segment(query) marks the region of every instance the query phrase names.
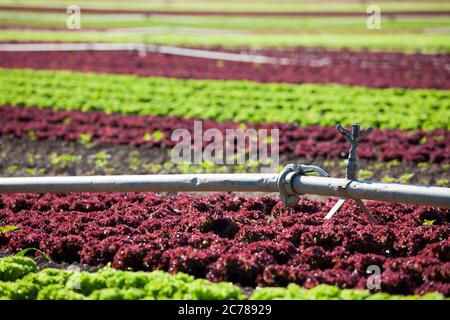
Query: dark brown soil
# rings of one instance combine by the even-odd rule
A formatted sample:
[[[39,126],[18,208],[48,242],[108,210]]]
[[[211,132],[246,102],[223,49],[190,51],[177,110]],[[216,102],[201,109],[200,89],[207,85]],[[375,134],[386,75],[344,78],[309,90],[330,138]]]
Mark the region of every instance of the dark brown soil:
[[[49,260],[43,256],[38,256],[34,258],[34,259],[36,263],[39,270],[50,268],[65,270],[80,271],[95,272],[104,267],[104,265],[98,265],[94,266],[85,264],[81,264],[77,262],[72,263],[68,263],[64,262],[58,263],[51,260]]]
[[[101,143],[94,143],[87,145],[76,142],[69,142],[51,139],[42,141],[25,138],[16,139],[3,136],[0,140],[0,176],[34,176],[57,175],[130,174],[188,173],[211,172],[259,172],[259,167],[251,167],[221,166],[199,166],[185,167],[171,163],[170,150],[159,148],[120,146]],[[380,162],[364,160],[359,161],[361,179],[390,182],[396,182],[426,185],[450,186],[450,170],[449,165],[403,163],[399,162]],[[280,165],[291,163],[313,164],[322,167],[334,177],[345,177],[345,162],[341,160],[327,160],[319,158],[311,161],[283,154],[280,158]]]

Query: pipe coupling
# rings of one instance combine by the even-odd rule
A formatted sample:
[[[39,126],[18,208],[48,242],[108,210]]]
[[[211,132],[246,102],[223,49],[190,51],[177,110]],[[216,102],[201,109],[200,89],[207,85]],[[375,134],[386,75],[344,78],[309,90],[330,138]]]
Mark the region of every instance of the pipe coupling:
[[[294,190],[293,186],[293,182],[294,178],[298,175],[304,175],[308,173],[314,172],[319,174],[319,175],[328,177],[329,175],[326,171],[321,168],[317,166],[310,165],[294,164],[287,164],[284,168],[278,177],[277,182],[278,189],[280,193],[280,198],[285,205],[291,205],[295,204],[298,200],[298,195]]]

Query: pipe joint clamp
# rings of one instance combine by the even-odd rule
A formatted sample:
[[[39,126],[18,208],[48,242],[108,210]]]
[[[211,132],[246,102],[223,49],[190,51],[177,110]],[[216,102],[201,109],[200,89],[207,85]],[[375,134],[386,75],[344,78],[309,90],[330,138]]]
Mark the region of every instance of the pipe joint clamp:
[[[330,176],[327,172],[321,168],[317,166],[297,164],[289,164],[284,167],[277,180],[277,183],[280,194],[280,198],[285,205],[292,205],[296,203],[298,199],[299,194],[294,191],[293,185],[293,181],[296,176],[300,175],[304,175],[311,172],[315,172],[322,176]]]

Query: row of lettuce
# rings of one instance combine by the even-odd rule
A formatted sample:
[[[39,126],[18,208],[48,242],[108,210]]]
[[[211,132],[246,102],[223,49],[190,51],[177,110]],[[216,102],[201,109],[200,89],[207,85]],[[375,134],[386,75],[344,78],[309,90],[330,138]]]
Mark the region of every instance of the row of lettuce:
[[[142,116],[111,114],[100,112],[91,112],[54,110],[47,108],[8,106],[0,106],[0,136],[19,138],[28,138],[32,141],[53,141],[57,139],[61,142],[79,142],[71,145],[74,147],[82,145],[89,149],[92,144],[97,144],[147,148],[159,148],[163,151],[175,147],[180,140],[174,134],[180,128],[184,129],[183,143],[190,143],[205,154],[211,146],[207,135],[213,130],[215,152],[218,156],[209,160],[217,164],[222,163],[234,164],[238,158],[228,162],[222,157],[229,152],[240,153],[259,152],[259,158],[246,156],[250,161],[271,162],[262,157],[265,146],[260,144],[271,144],[274,149],[278,143],[278,152],[283,158],[287,157],[334,159],[342,159],[348,155],[348,144],[334,127],[309,126],[301,127],[295,124],[283,123],[256,124],[244,122],[220,122],[213,120],[198,121],[174,116]],[[385,162],[394,160],[411,163],[428,163],[450,164],[450,147],[449,130],[439,129],[427,131],[421,130],[407,131],[395,129],[377,129],[367,136],[358,151],[358,156],[364,160]],[[239,135],[242,142],[244,138],[256,142],[241,148],[239,140],[233,148],[231,132]],[[192,155],[187,155],[186,161],[192,161]],[[271,160],[276,161],[274,154],[271,150]],[[202,141],[196,138],[204,132]],[[196,146],[197,140],[203,143]],[[3,157],[12,157],[9,153]]]
[[[138,15],[102,14],[83,13],[82,29],[101,30],[116,28],[129,28],[131,33],[133,28],[152,27],[179,28],[200,28],[229,31],[234,30],[242,35],[243,31],[251,32],[287,34],[291,33],[326,32],[339,34],[346,33],[362,33],[369,34],[374,32],[367,28],[367,19],[366,15],[354,16],[304,16],[300,19],[296,16],[262,16],[254,15],[248,16],[212,15],[177,15],[176,17],[168,15],[150,15],[144,18]],[[63,30],[66,26],[67,15],[64,10],[50,13],[18,11],[0,12],[0,17],[2,21],[2,25],[31,28],[34,26],[59,28]],[[383,28],[380,33],[422,33],[425,28],[445,28],[450,26],[450,20],[444,16],[418,16],[400,17],[383,21]]]
[[[44,70],[65,70],[135,75],[144,77],[155,76],[184,79],[239,80],[247,80],[265,83],[314,83],[318,84],[329,83],[377,88],[443,89],[450,90],[449,71],[441,66],[450,64],[450,55],[410,54],[383,52],[313,49],[302,48],[290,49],[273,49],[253,50],[252,54],[289,59],[290,63],[286,65],[274,64],[260,64],[212,59],[205,59],[149,52],[143,54],[137,51],[72,51],[22,52],[0,51],[0,68]],[[226,51],[237,54],[248,53],[248,48]],[[209,48],[209,50],[222,50],[217,48]]]
[[[0,69],[0,79],[2,86],[0,93],[0,105],[51,107],[58,110],[104,111],[110,113],[149,115],[171,115],[223,121],[229,120],[255,122],[280,122],[297,123],[301,125],[314,125],[329,126],[339,122],[349,126],[356,118],[361,124],[384,128],[397,128],[409,130],[421,128],[429,130],[439,128],[450,129],[448,114],[450,107],[450,90],[417,90],[393,88],[387,89],[374,89],[337,85],[319,85],[309,84],[299,85],[272,83],[264,84],[242,81],[194,80],[169,79],[156,77],[142,78],[134,76],[97,74],[60,71],[36,71],[24,69]]]
[[[181,46],[220,46],[228,48],[237,48],[245,46],[254,49],[272,47],[318,47],[340,49],[387,51],[397,51],[411,53],[420,52],[433,54],[450,52],[450,46],[449,35],[436,33],[432,34],[415,32],[409,33],[374,33],[370,34],[364,33],[332,33],[328,32],[316,33],[293,33],[289,34],[283,33],[236,32],[232,37],[229,33],[212,32],[208,29],[204,32],[189,31],[168,33],[149,33],[144,36],[136,31],[127,33],[97,31],[81,32],[62,30],[6,30],[0,32],[0,41],[5,42],[77,42],[142,43]],[[413,36],[415,41],[410,41]]]
[[[119,271],[106,266],[96,272],[81,272],[75,269],[64,270],[50,268],[39,270],[34,260],[25,257],[11,256],[0,259],[0,299],[31,300],[39,299],[48,300],[107,300],[166,299],[192,299],[207,300],[240,299],[264,300],[271,299],[343,299],[347,300],[366,299],[384,300],[389,299],[426,299],[441,300],[445,299],[443,295],[436,293],[429,293],[423,296],[398,296],[385,293],[378,293],[372,294],[366,290],[340,289],[336,287],[327,285],[320,285],[312,289],[306,290],[295,284],[291,284],[285,288],[257,288],[250,297],[246,296],[241,288],[230,283],[225,282],[215,283],[202,279],[196,279],[192,276],[182,273],[178,273],[174,275],[161,271],[145,272]]]
[[[239,1],[226,1],[222,0],[214,1],[162,2],[155,1],[137,2],[105,1],[95,1],[81,0],[82,7],[89,12],[95,12],[101,14],[108,14],[112,12],[119,13],[152,13],[153,11],[176,12],[191,12],[200,16],[202,12],[224,12],[229,14],[254,15],[258,13],[291,15],[294,14],[321,12],[330,14],[331,13],[352,12],[363,15],[367,6],[363,3],[347,1],[342,3],[325,2],[319,6],[312,3],[287,1],[281,3],[269,1],[264,2],[250,1],[243,2]],[[450,5],[446,2],[434,1],[410,1],[392,2],[384,1],[382,5],[383,12],[423,12],[444,11],[450,9]],[[2,6],[11,8],[27,10],[39,9],[45,12],[55,12],[56,9],[66,10],[64,1],[41,1],[38,3],[34,1],[24,0],[2,0]]]

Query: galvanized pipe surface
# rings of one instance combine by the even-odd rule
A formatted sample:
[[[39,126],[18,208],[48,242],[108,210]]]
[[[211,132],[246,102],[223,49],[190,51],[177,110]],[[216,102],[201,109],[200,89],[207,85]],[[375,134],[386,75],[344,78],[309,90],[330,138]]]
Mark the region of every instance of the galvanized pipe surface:
[[[0,44],[0,51],[21,52],[36,52],[59,51],[135,51],[159,53],[173,55],[207,59],[217,59],[227,61],[245,62],[261,64],[278,64],[287,65],[291,63],[290,58],[281,58],[259,55],[250,54],[232,53],[227,52],[198,49],[193,49],[169,46],[152,45],[148,45],[140,43],[17,43],[7,44]]]
[[[158,175],[133,175],[99,176],[26,177],[0,178],[0,193],[48,193],[71,192],[206,192],[223,192],[227,191],[244,192],[279,192],[279,174],[256,174],[180,174]],[[301,175],[295,175],[290,182],[295,194],[310,194],[383,201],[421,205],[427,205],[450,208],[450,188],[407,185],[366,181],[357,181],[335,178]]]
[[[336,178],[320,177],[315,176],[297,175],[292,182],[294,192],[301,194],[312,194],[328,196],[344,197],[356,199],[361,199],[385,201],[395,203],[402,203],[420,205],[426,205],[450,208],[450,188],[408,185],[392,183],[384,183],[368,181],[359,181]]]
[[[47,177],[24,177],[0,178],[0,193],[48,193],[71,192],[177,192],[198,191],[205,192],[212,191],[223,192],[227,191],[248,192],[274,192],[278,191],[277,182],[278,174],[167,174],[165,175],[122,175],[100,176],[69,176]]]

